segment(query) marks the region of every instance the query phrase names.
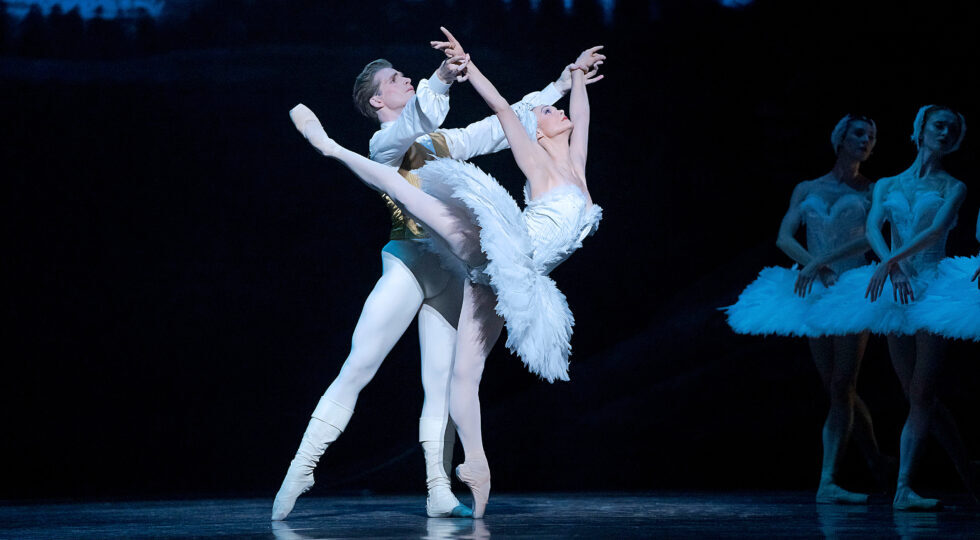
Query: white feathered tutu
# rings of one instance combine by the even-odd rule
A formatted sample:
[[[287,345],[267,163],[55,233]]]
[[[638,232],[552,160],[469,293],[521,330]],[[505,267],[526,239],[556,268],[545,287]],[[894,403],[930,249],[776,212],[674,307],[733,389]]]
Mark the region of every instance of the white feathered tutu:
[[[799,273],[796,265],[791,269],[780,267],[768,267],[763,269],[755,280],[743,290],[735,304],[722,308],[726,312],[728,324],[735,332],[743,334],[813,337],[819,335],[810,325],[811,311],[828,290],[816,279],[811,290],[806,296],[802,297],[793,292]]]
[[[980,341],[980,292],[976,281],[970,280],[980,264],[980,256],[972,257],[954,257],[943,259],[938,265],[936,279],[922,295],[916,297],[915,317],[919,326],[931,332],[952,338]]]
[[[480,248],[487,258],[486,264],[468,276],[471,280],[491,285],[497,297],[496,312],[504,319],[507,330],[506,346],[519,356],[529,370],[552,382],[556,379],[568,381],[568,359],[574,319],[564,296],[547,274],[581,245],[582,239],[595,231],[601,218],[601,208],[596,205],[588,206],[580,190],[573,186],[560,187],[529,203],[523,212],[512,196],[489,175],[471,164],[451,159],[434,159],[417,171],[423,190],[448,204],[453,210],[468,213],[471,222],[478,227]],[[458,260],[439,242],[433,242],[442,257]],[[458,262],[448,262],[447,267],[458,266]]]
[[[864,296],[877,264],[861,267],[845,272],[820,300],[809,321],[811,328],[824,335],[839,335],[867,330],[877,334],[913,335],[923,330],[951,338],[980,340],[980,291],[970,279],[978,264],[978,257],[957,257],[943,259],[936,268],[924,270],[910,279],[914,299],[905,305],[896,300],[890,279],[886,283],[880,296],[874,303]]]
[[[887,281],[878,299],[872,303],[865,295],[872,276],[879,264],[874,263],[849,270],[841,274],[836,284],[824,294],[817,308],[811,312],[808,322],[816,335],[842,335],[859,333],[867,330],[879,334],[913,334],[921,328],[913,313],[917,304],[913,302],[904,305],[895,300],[891,280]],[[911,279],[913,293],[916,300],[927,290],[932,280],[930,276],[921,275]]]

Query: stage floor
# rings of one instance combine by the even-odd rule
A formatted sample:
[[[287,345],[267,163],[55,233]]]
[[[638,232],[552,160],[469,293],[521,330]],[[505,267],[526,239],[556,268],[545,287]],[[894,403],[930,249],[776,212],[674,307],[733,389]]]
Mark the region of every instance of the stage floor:
[[[626,538],[674,537],[717,538],[795,538],[848,537],[871,538],[980,538],[980,511],[961,497],[950,499],[945,510],[934,513],[894,512],[884,498],[864,507],[815,505],[809,492],[765,492],[737,493],[687,492],[638,494],[494,494],[484,520],[426,518],[423,496],[302,497],[287,522],[269,522],[272,498],[28,505],[0,506],[0,537],[13,539],[202,538],[217,537],[279,539],[360,538]]]

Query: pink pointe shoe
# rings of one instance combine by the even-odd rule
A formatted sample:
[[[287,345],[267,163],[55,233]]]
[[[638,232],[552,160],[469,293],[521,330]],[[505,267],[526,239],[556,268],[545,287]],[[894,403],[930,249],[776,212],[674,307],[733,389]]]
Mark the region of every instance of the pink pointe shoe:
[[[340,148],[335,141],[329,138],[322,125],[316,116],[309,108],[302,104],[298,104],[288,112],[296,128],[319,152],[325,156],[334,156]]]
[[[482,518],[489,499],[490,485],[490,471],[487,461],[465,462],[456,467],[456,475],[462,482],[468,486],[471,491],[473,496],[472,517],[476,519]]]

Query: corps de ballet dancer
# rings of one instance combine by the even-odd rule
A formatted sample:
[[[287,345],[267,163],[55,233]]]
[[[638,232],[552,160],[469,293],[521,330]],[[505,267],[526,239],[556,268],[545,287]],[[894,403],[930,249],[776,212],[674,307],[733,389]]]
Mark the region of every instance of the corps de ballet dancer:
[[[456,425],[466,460],[455,471],[473,494],[473,518],[482,517],[489,497],[490,471],[483,447],[478,390],[486,357],[506,322],[509,348],[515,350],[531,371],[549,380],[566,379],[572,318],[564,297],[547,274],[580,246],[584,237],[596,230],[602,210],[593,204],[585,181],[589,116],[585,77],[605,59],[597,46],[582,53],[570,67],[572,74],[570,117],[552,106],[537,106],[532,109],[537,125],[528,130],[508,104],[471,60],[466,66],[466,77],[499,118],[517,164],[528,179],[527,205],[523,213],[508,192],[478,168],[458,161],[438,158],[418,170],[425,191],[406,182],[394,170],[346,149],[329,138],[312,112],[301,104],[289,112],[297,128],[321,154],[341,161],[368,185],[387,194],[431,233],[467,268],[450,394],[450,414]]]
[[[911,489],[911,480],[928,434],[932,432],[948,454],[968,490],[976,496],[975,471],[950,412],[937,397],[938,378],[944,359],[945,347],[944,338],[954,337],[969,320],[980,317],[980,312],[970,312],[971,299],[961,295],[936,294],[954,285],[965,292],[970,284],[964,277],[951,286],[948,277],[939,273],[938,266],[944,258],[948,233],[955,226],[957,213],[966,195],[966,186],[943,169],[942,158],[959,147],[967,130],[964,117],[949,107],[930,105],[921,108],[915,118],[912,139],[918,150],[916,159],[908,169],[896,176],[879,180],[875,186],[866,231],[871,246],[882,263],[847,271],[823,300],[840,314],[825,330],[869,331],[886,335],[892,364],[911,407],[901,435],[899,470],[893,507],[898,510],[930,510],[942,507],[939,500],[920,496]],[[881,230],[886,221],[890,227],[891,246],[886,243]],[[882,294],[887,279],[892,283],[892,294]],[[957,313],[956,320],[949,320],[948,313]]]
[[[340,436],[351,417],[358,396],[414,318],[418,318],[424,400],[419,425],[419,438],[425,458],[427,491],[426,510],[429,517],[468,517],[473,513],[452,494],[449,475],[456,432],[448,417],[449,388],[462,295],[462,278],[445,269],[431,250],[423,249],[429,235],[390,198],[384,197],[393,219],[390,240],[381,251],[382,275],[366,300],[353,333],[351,350],[339,373],[319,401],[274,501],[272,520],[284,520],[292,510],[298,497],[314,484],[313,471],[326,448]],[[414,89],[410,80],[384,60],[369,62],[355,80],[353,96],[356,108],[365,116],[380,123],[380,129],[373,135],[369,146],[371,159],[400,174],[403,182],[420,183],[413,171],[435,156],[464,160],[508,148],[501,124],[494,115],[460,129],[438,129],[449,112],[448,89],[465,66],[465,53],[455,40],[430,42],[433,48],[444,52],[447,57],[429,79],[422,79]],[[555,82],[523,98],[521,108],[553,104],[572,88],[572,73],[567,68]],[[587,74],[586,85],[602,78],[594,71]]]
[[[834,313],[821,311],[819,299],[843,272],[866,264],[865,253],[871,249],[865,235],[865,221],[871,202],[871,181],[859,172],[860,166],[870,155],[877,139],[876,125],[870,118],[848,114],[837,123],[830,138],[837,160],[832,170],[819,178],[802,182],[794,188],[789,208],[780,225],[776,245],[802,268],[798,271],[781,267],[767,267],[741,294],[735,304],[726,308],[729,323],[738,333],[807,336],[812,356],[830,401],[830,407],[822,430],[823,454],[820,481],[816,496],[817,503],[836,504],[867,504],[869,495],[849,491],[841,487],[838,480],[839,466],[852,433],[868,465],[882,484],[887,479],[888,461],[879,451],[869,410],[855,389],[868,336],[867,332],[822,335],[808,323],[813,318],[835,317]],[[796,240],[795,236],[801,225],[806,227],[806,247]]]

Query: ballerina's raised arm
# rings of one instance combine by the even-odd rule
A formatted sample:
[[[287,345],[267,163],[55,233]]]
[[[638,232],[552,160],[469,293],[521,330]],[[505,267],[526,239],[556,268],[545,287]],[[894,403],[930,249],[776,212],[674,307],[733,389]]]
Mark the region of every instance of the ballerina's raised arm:
[[[598,52],[603,46],[595,46],[581,53],[574,63],[568,67],[572,82],[570,109],[571,119],[565,117],[564,112],[551,106],[539,106],[540,112],[536,137],[542,144],[530,139],[520,120],[507,101],[471,59],[467,62],[465,79],[469,81],[499,119],[518,166],[531,183],[532,195],[560,183],[581,183],[580,187],[585,188],[585,164],[587,156],[589,109],[586,87],[588,83],[600,80],[602,76],[595,77],[594,72],[606,57]],[[442,28],[450,43],[459,43],[449,31]],[[565,144],[552,144],[561,141]]]

